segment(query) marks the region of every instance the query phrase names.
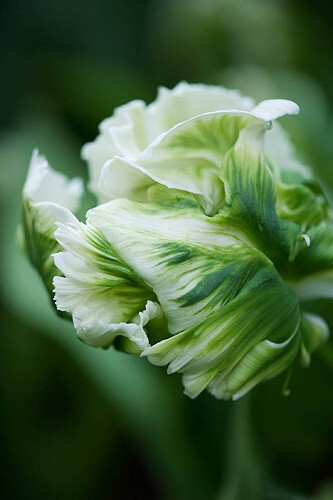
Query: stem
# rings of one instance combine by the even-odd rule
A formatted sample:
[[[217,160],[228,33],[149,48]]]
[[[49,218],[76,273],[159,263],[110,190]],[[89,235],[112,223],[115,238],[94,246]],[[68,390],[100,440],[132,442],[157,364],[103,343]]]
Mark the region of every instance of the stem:
[[[218,496],[218,500],[240,500],[245,498],[249,500],[253,499],[257,500],[262,497],[262,483],[254,449],[254,437],[251,426],[250,413],[250,394],[233,403],[230,427],[230,435],[227,443],[226,464],[224,478]]]

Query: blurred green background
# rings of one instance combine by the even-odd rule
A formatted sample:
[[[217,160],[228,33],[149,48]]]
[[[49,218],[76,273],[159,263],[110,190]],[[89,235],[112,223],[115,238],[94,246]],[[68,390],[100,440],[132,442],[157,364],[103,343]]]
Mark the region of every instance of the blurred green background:
[[[331,1],[273,0],[1,0],[0,15],[0,98],[1,120],[0,151],[1,260],[0,415],[0,485],[2,499],[203,499],[242,500],[253,499],[300,500],[304,499],[333,500],[333,338],[315,355],[310,368],[293,370],[288,399],[280,395],[284,377],[262,385],[237,403],[221,402],[204,393],[194,402],[182,395],[180,378],[137,358],[116,352],[93,349],[79,342],[71,324],[55,316],[39,279],[16,244],[16,230],[20,217],[20,194],[33,148],[37,146],[55,168],[71,175],[86,176],[86,167],[80,159],[80,145],[96,136],[99,121],[112,113],[114,107],[136,98],[154,100],[157,85],[173,86],[181,79],[232,86],[259,99],[276,96],[294,99],[301,107],[300,117],[288,117],[284,123],[305,161],[312,165],[331,199],[333,191],[333,142],[332,101],[333,89]],[[306,309],[322,314],[333,328],[333,307],[327,300],[306,304]],[[94,202],[92,196],[85,196],[85,208]]]

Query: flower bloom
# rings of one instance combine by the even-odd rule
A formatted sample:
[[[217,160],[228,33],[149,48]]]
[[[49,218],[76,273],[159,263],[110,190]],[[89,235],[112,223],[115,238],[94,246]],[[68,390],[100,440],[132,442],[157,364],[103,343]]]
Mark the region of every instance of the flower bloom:
[[[324,194],[308,166],[300,162],[286,134],[275,120],[284,115],[299,113],[298,105],[288,100],[266,100],[256,106],[252,99],[220,87],[181,83],[172,90],[160,89],[156,101],[147,106],[141,101],[134,101],[117,109],[112,117],[102,122],[99,135],[94,142],[85,145],[82,153],[89,165],[90,189],[97,197],[98,205],[87,212],[86,222],[80,222],[72,213],[78,206],[82,185],[78,178],[70,181],[50,168],[45,158],[34,152],[23,193],[23,225],[28,256],[54,297],[56,308],[72,317],[79,338],[92,346],[107,347],[113,344],[123,351],[147,357],[154,365],[168,365],[168,373],[181,372],[186,394],[193,398],[205,389],[220,399],[238,399],[260,382],[280,374],[298,360],[307,366],[312,352],[327,338],[327,324],[319,317],[303,311],[301,299],[333,297],[333,242],[332,215]]]

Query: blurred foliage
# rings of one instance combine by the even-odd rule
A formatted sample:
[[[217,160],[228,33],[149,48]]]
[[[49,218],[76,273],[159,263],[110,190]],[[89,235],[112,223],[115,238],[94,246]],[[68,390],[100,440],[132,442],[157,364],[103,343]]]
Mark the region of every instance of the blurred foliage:
[[[281,397],[282,377],[259,387],[238,403],[224,403],[204,394],[193,402],[183,396],[179,379],[139,359],[111,351],[94,350],[78,342],[71,324],[58,318],[52,310],[42,285],[17,246],[16,230],[20,217],[20,193],[33,147],[38,146],[56,168],[70,175],[87,175],[79,155],[80,145],[96,136],[98,121],[112,113],[113,108],[134,98],[153,99],[159,83],[170,86],[182,79],[222,84],[238,88],[258,99],[286,96],[301,105],[301,115],[284,122],[305,160],[314,167],[330,198],[333,191],[332,95],[333,91],[331,2],[300,0],[182,0],[106,0],[84,1],[3,0],[0,7],[1,57],[0,95],[1,117],[0,158],[1,168],[0,197],[2,243],[0,249],[1,294],[0,391],[1,488],[5,499],[106,499],[110,498],[221,499],[329,500],[333,498],[333,339],[315,355],[310,368],[293,371],[289,398]],[[332,305],[326,301],[307,304],[308,310],[322,314],[333,328]],[[86,195],[82,212],[93,203],[93,196]]]

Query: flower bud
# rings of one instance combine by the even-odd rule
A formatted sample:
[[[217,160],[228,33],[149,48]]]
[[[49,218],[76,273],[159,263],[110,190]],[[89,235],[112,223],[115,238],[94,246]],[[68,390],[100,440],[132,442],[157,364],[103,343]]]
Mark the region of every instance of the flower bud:
[[[88,211],[86,223],[79,222],[69,211],[68,200],[54,199],[57,183],[47,188],[44,200],[33,192],[33,171],[29,173],[24,192],[24,221],[26,244],[30,258],[48,285],[53,277],[56,308],[71,315],[79,337],[92,346],[108,347],[113,344],[127,352],[140,354],[156,365],[167,365],[168,373],[181,372],[186,395],[194,398],[205,389],[220,399],[238,399],[260,382],[280,374],[296,360],[308,366],[311,354],[327,338],[328,328],[323,319],[303,311],[302,298],[333,297],[333,236],[331,212],[324,194],[308,166],[301,162],[287,136],[275,120],[284,115],[298,113],[298,105],[288,100],[268,100],[256,105],[251,99],[219,87],[181,83],[173,90],[161,89],[155,102],[147,106],[141,101],[135,101],[116,110],[114,116],[102,122],[97,140],[83,147],[83,155],[89,164],[90,186],[100,204]],[[72,180],[61,193],[72,190]],[[48,189],[51,203],[46,202]]]

